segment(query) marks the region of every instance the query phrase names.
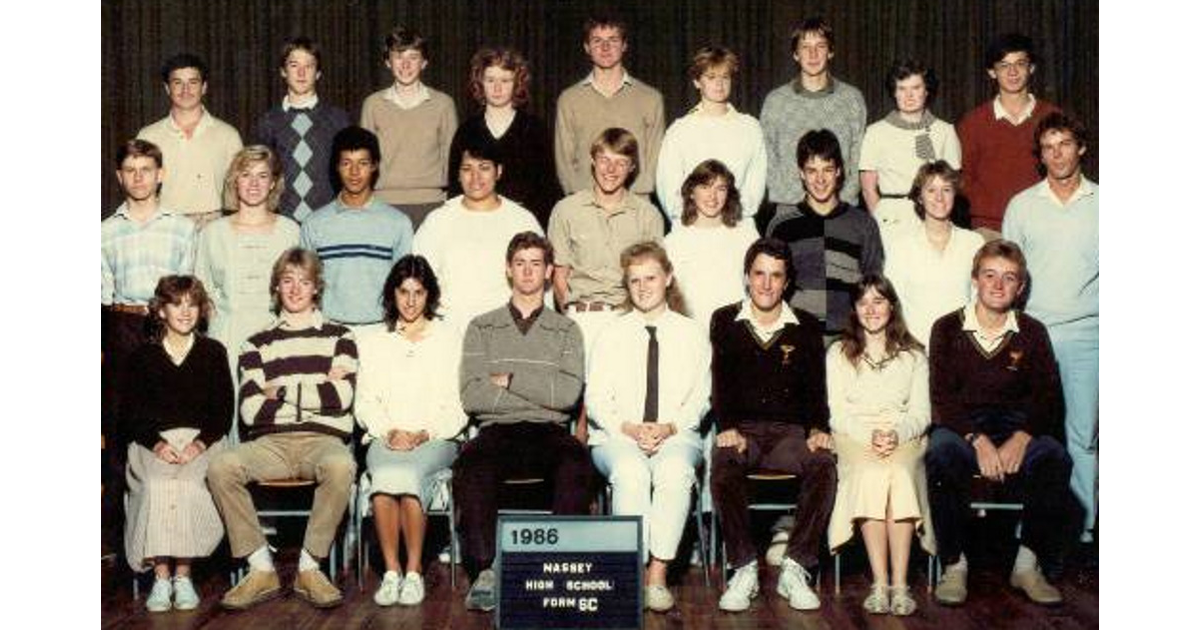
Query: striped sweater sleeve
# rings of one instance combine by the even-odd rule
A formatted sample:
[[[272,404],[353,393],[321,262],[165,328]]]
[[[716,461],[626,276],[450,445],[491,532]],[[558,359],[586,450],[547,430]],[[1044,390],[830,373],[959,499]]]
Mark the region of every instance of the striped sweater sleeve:
[[[340,368],[346,372],[345,377],[334,380],[323,378],[302,380],[295,384],[288,385],[283,388],[283,399],[288,404],[321,416],[337,416],[348,412],[352,407],[358,367],[358,356],[356,343],[352,332],[347,328],[342,328],[341,333],[335,341],[331,369]]]

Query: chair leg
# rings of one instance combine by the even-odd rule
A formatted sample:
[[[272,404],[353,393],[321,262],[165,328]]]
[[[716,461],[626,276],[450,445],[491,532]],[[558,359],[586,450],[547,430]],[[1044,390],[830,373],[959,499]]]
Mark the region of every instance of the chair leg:
[[[697,542],[700,552],[702,569],[704,573],[705,587],[711,587],[711,571],[709,550],[706,539],[706,534],[703,522],[702,499],[698,493],[696,499],[695,518]]]
[[[834,565],[834,593],[835,597],[840,596],[841,590],[840,591],[841,573],[841,553],[833,553]]]
[[[449,564],[450,576],[450,584],[453,592],[456,587],[456,569],[459,558],[459,553],[458,540],[456,526],[456,509],[452,490],[448,495],[447,505],[448,509],[449,532],[450,538],[450,560]]]

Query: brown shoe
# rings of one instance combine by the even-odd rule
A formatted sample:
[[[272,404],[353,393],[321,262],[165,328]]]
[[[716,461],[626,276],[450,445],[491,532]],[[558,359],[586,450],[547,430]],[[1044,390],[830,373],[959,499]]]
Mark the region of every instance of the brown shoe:
[[[1010,584],[1014,587],[1023,591],[1033,602],[1044,605],[1055,605],[1063,603],[1060,591],[1055,587],[1047,582],[1040,570],[1034,569],[1020,572],[1013,572],[1010,577]]]
[[[265,601],[278,597],[281,593],[279,577],[275,571],[260,571],[251,569],[239,583],[225,593],[220,603],[223,608],[234,610],[243,610]]]
[[[298,571],[296,577],[293,589],[301,597],[317,608],[328,608],[340,605],[343,599],[341,591],[329,581],[327,577],[318,569]]]

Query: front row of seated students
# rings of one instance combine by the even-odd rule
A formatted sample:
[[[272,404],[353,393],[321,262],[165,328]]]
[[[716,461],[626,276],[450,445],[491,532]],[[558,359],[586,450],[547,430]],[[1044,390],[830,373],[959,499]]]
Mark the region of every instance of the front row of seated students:
[[[1072,533],[1075,506],[1068,486],[1072,462],[1062,446],[1061,385],[1044,325],[1012,307],[1028,279],[1020,248],[1002,239],[982,246],[972,264],[973,301],[934,323],[929,360],[905,327],[901,304],[888,279],[869,274],[854,286],[852,323],[827,353],[816,318],[783,302],[795,274],[786,244],[768,237],[755,242],[744,255],[747,297],[714,312],[706,344],[701,326],[684,315],[666,250],[651,242],[629,247],[621,257],[629,308],[604,331],[586,370],[592,453],[565,426],[585,389],[583,339],[577,324],[543,305],[555,258],[546,238],[528,231],[512,238],[505,259],[512,292],[507,304],[473,319],[461,340],[438,318],[439,282],[424,258],[407,255],[395,265],[381,292],[387,326],[356,341],[350,329],[325,319],[319,308],[323,285],[321,260],[309,250],[289,249],[276,261],[270,278],[277,321],[244,342],[238,359],[243,443],[227,447],[221,430],[234,402],[222,346],[196,333],[211,308],[202,284],[188,275],[162,278],[149,309],[162,334],[133,354],[142,382],[128,392],[127,418],[138,437],[129,447],[130,503],[127,556],[135,570],[153,566],[157,577],[146,606],[155,611],[194,608],[200,600],[188,576],[190,559],[210,555],[225,530],[234,557],[245,558],[251,571],[220,600],[225,608],[244,609],[281,594],[281,584],[246,485],[254,482],[298,478],[317,482],[293,590],[318,608],[341,604],[342,594],[319,569],[348,505],[357,467],[347,443],[356,417],[365,430],[373,509],[387,571],[374,598],[379,605],[418,605],[426,594],[419,559],[435,473],[451,465],[469,577],[467,609],[490,610],[496,606],[495,541],[498,486],[512,475],[547,479],[555,514],[587,514],[594,487],[592,462],[613,486],[613,512],[645,517],[646,606],[662,612],[675,606],[664,570],[676,553],[702,456],[698,426],[710,402],[717,421],[711,485],[733,574],[718,604],[723,611],[744,611],[758,593],[759,569],[746,511],[746,473],[765,469],[797,475],[796,517],[776,588],[795,610],[821,606],[812,588],[822,535],[835,551],[861,529],[874,581],[863,607],[871,614],[911,615],[916,607],[905,573],[913,533],[947,565],[934,597],[945,604],[961,604],[967,597],[967,558],[962,554],[973,473],[1009,486],[1025,505],[1024,528],[1009,582],[1039,604],[1059,603],[1062,595],[1044,578],[1039,564],[1059,562]],[[479,434],[456,449],[469,413],[479,423]],[[408,557],[401,577],[400,534]]]

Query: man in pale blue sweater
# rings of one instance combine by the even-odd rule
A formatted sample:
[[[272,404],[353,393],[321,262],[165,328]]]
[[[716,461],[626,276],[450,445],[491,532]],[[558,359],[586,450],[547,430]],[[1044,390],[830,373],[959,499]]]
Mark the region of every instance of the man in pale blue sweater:
[[[380,150],[377,138],[373,133],[357,126],[350,126],[337,133],[333,141],[330,168],[332,184],[340,191],[333,201],[305,219],[301,228],[301,246],[316,252],[324,264],[326,283],[323,312],[331,320],[352,327],[358,335],[373,328],[382,328],[383,313],[380,293],[391,267],[412,249],[413,231],[410,218],[374,197],[372,188],[379,176]]]
[[[1083,542],[1091,542],[1095,526],[1097,485],[1099,352],[1099,186],[1082,175],[1080,162],[1088,147],[1087,131],[1078,119],[1053,111],[1038,124],[1034,137],[1043,180],[1015,196],[1009,203],[1003,221],[1003,237],[1016,243],[1026,252],[1031,285],[1026,312],[1046,325],[1059,366],[1066,407],[1065,428],[1067,449],[1074,463],[1070,486],[1086,509]]]
[[[867,110],[861,90],[832,76],[828,65],[834,54],[833,29],[821,18],[807,18],[793,31],[790,39],[792,55],[800,71],[795,79],[771,91],[765,99],[760,118],[768,153],[768,201],[779,204],[797,204],[805,196],[795,166],[797,144],[800,137],[811,130],[828,129],[837,136],[846,170],[840,199],[857,206],[860,189],[858,171],[859,153],[866,126]]]

